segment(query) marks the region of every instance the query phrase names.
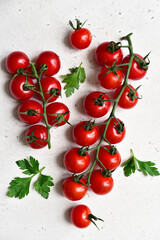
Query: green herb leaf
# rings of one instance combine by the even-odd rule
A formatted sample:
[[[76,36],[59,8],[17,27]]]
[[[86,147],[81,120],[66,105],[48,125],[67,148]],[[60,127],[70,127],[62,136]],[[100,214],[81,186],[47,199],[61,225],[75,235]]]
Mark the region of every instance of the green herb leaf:
[[[35,190],[39,192],[43,198],[44,197],[46,199],[47,199],[49,195],[50,189],[49,187],[54,186],[54,183],[52,182],[53,178],[52,177],[40,174],[39,178],[38,179],[35,184]]]
[[[31,180],[31,178],[21,178],[17,177],[15,178],[10,183],[10,185],[8,189],[9,189],[8,194],[9,197],[13,197],[21,199],[22,198],[26,196],[27,194],[28,196],[30,184]]]
[[[149,176],[147,175],[154,176],[159,176],[160,174],[160,173],[156,167],[155,168],[155,163],[154,163],[150,161],[144,162],[137,159],[134,155],[133,151],[131,149],[131,154],[132,154],[131,158],[122,164],[123,169],[124,171],[124,175],[127,177],[131,175],[133,172],[134,174],[136,169],[137,170],[141,172],[143,172],[144,175]]]
[[[20,168],[21,170],[25,170],[23,173],[27,175],[30,175],[35,174],[39,172],[39,163],[36,159],[31,156],[30,155],[29,161],[25,159],[23,160],[16,161],[16,163]]]
[[[63,82],[67,84],[64,87],[65,92],[66,96],[67,97],[71,96],[74,92],[76,88],[78,91],[80,83],[83,83],[84,82],[86,78],[85,69],[81,67],[82,63],[78,66],[80,67],[72,68],[69,69],[70,73],[65,75],[61,75],[62,79],[63,77]]]

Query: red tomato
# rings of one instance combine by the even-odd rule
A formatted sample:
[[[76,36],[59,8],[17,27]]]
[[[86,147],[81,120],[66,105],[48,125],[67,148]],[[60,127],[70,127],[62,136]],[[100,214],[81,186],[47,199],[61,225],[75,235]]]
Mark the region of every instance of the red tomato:
[[[60,67],[60,60],[57,54],[51,51],[46,51],[42,52],[37,58],[36,61],[37,69],[40,70],[40,66],[43,64],[46,64],[48,68],[44,75],[46,76],[50,76],[54,75],[59,71]]]
[[[110,175],[109,177],[103,176],[103,175],[100,170],[94,170],[92,173],[90,180],[90,184],[91,184],[90,186],[93,192],[97,194],[101,195],[109,193],[112,190],[114,183],[113,179]]]
[[[7,71],[11,74],[16,74],[17,70],[20,68],[26,68],[29,64],[29,60],[28,56],[24,53],[20,51],[15,51],[11,53],[10,53],[7,58],[6,61],[6,65]]]
[[[135,91],[135,88],[133,86],[129,85],[130,87],[130,89],[127,85],[125,88],[119,100],[118,105],[123,108],[128,109],[129,109],[135,106],[137,103],[139,96],[137,91]],[[115,92],[115,98],[119,95],[120,89],[121,91],[122,86],[120,86]]]
[[[77,201],[81,199],[86,195],[87,191],[87,187],[84,186],[80,183],[86,184],[86,182],[82,177],[80,181],[82,183],[75,182],[72,177],[69,177],[64,180],[62,185],[62,189],[64,196],[70,200],[75,201]]]
[[[97,118],[104,116],[109,111],[110,105],[111,105],[109,101],[105,101],[110,99],[109,98],[105,93],[98,91],[94,91],[96,92],[91,92],[90,94],[85,97],[83,104],[84,109],[87,114],[92,117]]]
[[[65,168],[69,171],[73,173],[80,173],[84,171],[89,165],[90,161],[90,157],[88,153],[86,152],[82,152],[80,148],[72,148],[65,153],[63,161]]]
[[[101,65],[102,66],[106,65],[111,67],[115,61],[117,65],[121,63],[123,56],[122,50],[119,48],[118,50],[112,51],[113,49],[113,47],[112,46],[116,43],[110,42],[104,42],[100,44],[97,48],[95,53],[95,57],[97,64]],[[112,50],[109,50],[109,47],[112,48]],[[117,49],[117,47],[115,48]]]
[[[44,147],[48,144],[47,141],[43,141],[46,140],[47,140],[47,130],[45,126],[39,124],[37,125],[31,126],[26,132],[25,136],[26,140],[26,141],[30,147],[35,149],[39,149]],[[37,138],[39,139],[36,139]]]
[[[111,148],[112,147],[108,145],[104,145],[106,146],[100,147],[98,158],[99,156],[99,159],[107,170],[111,170],[111,171],[115,169],[120,165],[121,161],[121,157],[117,149],[115,154],[112,154],[105,149],[106,147],[109,151]],[[103,168],[100,163],[99,162],[99,166]]]
[[[55,102],[50,104],[46,107],[47,116],[49,125],[51,125],[56,124],[53,126],[61,126],[65,124],[69,119],[70,114],[69,111],[68,107],[64,104],[59,102]],[[57,125],[56,123],[57,121]]]
[[[44,94],[45,100],[46,102],[49,98],[51,99],[47,102],[54,102],[59,96],[61,92],[61,85],[59,81],[53,77],[45,77],[41,79],[41,82],[42,90],[45,95]],[[39,87],[37,83],[37,89],[39,92]],[[38,93],[38,95],[41,100],[41,97]],[[52,94],[52,98],[51,96]]]
[[[113,72],[109,72],[106,76],[105,74],[109,71],[105,65],[100,71],[98,75],[98,79],[100,83],[101,86],[106,89],[112,90],[120,86],[123,80],[123,74],[121,70],[116,70],[116,74]]]
[[[71,221],[76,227],[81,228],[85,228],[89,226],[91,222],[91,219],[90,221],[89,217],[91,214],[91,210],[85,205],[78,205],[73,208],[72,208],[70,216],[71,220]]]
[[[34,100],[27,100],[23,102],[19,105],[18,110],[18,115],[21,121],[25,122],[27,124],[35,124],[41,121],[43,117],[41,114],[43,114],[43,109],[42,105],[38,102]],[[24,114],[25,113],[27,114]]]
[[[71,33],[70,38],[69,38],[71,46],[76,49],[83,49],[87,48],[90,44],[92,40],[92,36],[89,30],[85,28],[81,28],[77,30],[75,30],[75,31]]]
[[[99,130],[97,126],[95,125],[90,127],[87,121],[83,121],[81,122],[80,122],[76,125],[74,127],[72,133],[73,138],[76,143],[82,146],[89,146],[93,144],[98,140],[99,136]]]
[[[26,80],[26,76],[20,75],[18,75],[18,76],[12,79],[10,83],[10,91],[13,97],[16,99],[21,101],[22,100],[27,100],[31,98],[33,96],[34,92],[33,90],[25,90],[25,85],[27,88],[27,84],[25,84]],[[28,77],[28,84],[34,86],[33,80]]]
[[[119,125],[115,118],[112,118],[107,128],[106,135],[105,133],[105,137],[111,144],[115,144],[120,142],[124,139],[126,132],[126,131],[125,127],[123,123],[120,119],[116,119],[122,124]],[[105,125],[101,125],[100,129],[101,135],[102,135],[104,131]]]
[[[134,57],[131,67],[129,75],[129,78],[133,80],[137,80],[142,79],[145,75],[147,71],[148,68],[145,69],[147,70],[144,70],[141,66],[142,61],[141,63],[139,63],[135,60],[140,60],[136,57],[137,55],[141,60],[142,59],[144,58],[138,54],[135,54],[136,56]],[[122,64],[127,63],[129,62],[130,56],[131,55],[128,55],[123,59]],[[124,68],[124,73],[126,74],[127,69],[127,65],[122,67]]]

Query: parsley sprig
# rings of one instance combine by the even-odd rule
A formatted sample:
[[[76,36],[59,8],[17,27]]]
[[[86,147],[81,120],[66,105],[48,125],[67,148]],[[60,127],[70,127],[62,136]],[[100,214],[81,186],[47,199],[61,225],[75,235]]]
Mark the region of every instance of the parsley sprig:
[[[160,173],[156,167],[155,168],[155,163],[154,163],[150,161],[146,161],[146,162],[138,160],[134,155],[133,151],[131,148],[131,152],[132,156],[128,159],[130,160],[128,160],[122,164],[123,170],[124,170],[124,174],[127,178],[129,176],[137,170],[140,172],[144,172],[142,173],[147,176],[147,175],[154,176],[159,176],[160,174]]]
[[[8,194],[9,197],[13,197],[21,199],[28,195],[29,193],[30,184],[32,179],[35,175],[39,174],[38,180],[35,183],[35,190],[39,192],[43,198],[44,197],[46,199],[48,198],[51,186],[54,186],[53,179],[52,177],[46,175],[42,175],[42,173],[41,173],[44,169],[46,167],[39,169],[39,164],[38,160],[37,160],[31,156],[29,158],[29,162],[27,159],[16,161],[16,163],[22,171],[23,170],[24,170],[22,173],[30,176],[24,178],[16,177],[8,184],[11,185],[7,188],[9,189]]]

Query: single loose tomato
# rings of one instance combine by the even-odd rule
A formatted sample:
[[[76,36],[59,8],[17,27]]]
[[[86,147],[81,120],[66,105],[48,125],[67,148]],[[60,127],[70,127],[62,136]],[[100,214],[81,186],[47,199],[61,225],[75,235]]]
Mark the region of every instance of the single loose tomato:
[[[52,77],[45,77],[41,79],[41,82],[42,90],[44,94],[45,101],[49,100],[47,101],[49,102],[53,102],[58,98],[61,93],[61,85],[60,83],[56,78]],[[37,89],[39,92],[39,86],[37,83]],[[39,93],[38,95],[41,100],[41,97]]]
[[[89,146],[93,144],[98,140],[99,136],[99,130],[97,126],[92,122],[88,121],[82,121],[80,122],[74,126],[72,133],[73,138],[76,143],[82,146]]]
[[[99,153],[98,155],[99,159],[106,169],[111,170],[111,171],[115,169],[119,166],[121,162],[121,158],[120,154],[116,148],[110,146],[110,145],[107,145],[100,147]],[[102,165],[99,163],[98,163],[101,168],[103,169]],[[106,150],[107,149],[109,150]]]
[[[74,178],[76,177],[70,177],[66,178],[63,182],[62,187],[62,191],[65,197],[69,199],[69,200],[76,201],[80,200],[81,199],[86,195],[87,191],[87,187],[83,186],[87,183],[86,182],[83,177],[79,180],[81,183],[75,181]]]
[[[130,87],[126,86],[118,102],[118,105],[123,108],[128,109],[129,109],[135,106],[137,103],[139,96],[137,91],[138,90],[133,87],[134,86],[129,85],[129,86]],[[117,90],[116,88],[115,95],[115,99],[119,94],[119,93],[122,88],[122,86],[120,86]]]
[[[30,99],[33,96],[34,92],[32,89],[34,88],[34,84],[32,80],[28,77],[27,83],[26,80],[26,76],[20,75],[17,76],[10,81],[10,92],[12,96],[16,99],[21,101]]]
[[[126,130],[123,122],[119,119],[116,119],[119,121],[117,122],[115,118],[112,118],[110,121],[109,126],[108,124],[107,130],[105,136],[105,137],[111,144],[115,144],[120,142],[124,139],[126,132]],[[101,125],[100,129],[101,135],[103,134],[105,127],[105,125]]]
[[[37,125],[31,126],[26,132],[25,136],[26,142],[31,148],[38,149],[45,147],[48,143],[47,142],[47,130],[45,126],[38,124]]]
[[[11,53],[10,53],[6,59],[6,68],[9,73],[15,75],[13,74],[17,74],[16,73],[19,68],[26,68],[29,64],[29,60],[28,56],[24,53],[20,51],[15,51]]]
[[[68,122],[70,114],[69,111],[68,107],[64,104],[59,102],[55,102],[50,104],[46,107],[47,117],[49,125],[60,126],[64,125],[67,121]]]
[[[97,118],[104,116],[109,111],[110,107],[111,104],[110,104],[108,95],[103,93],[104,92],[96,91],[91,93],[85,97],[83,104],[84,109],[87,114],[92,117]]]
[[[107,66],[111,67],[115,61],[117,65],[121,63],[123,56],[122,50],[121,49],[118,44],[112,41],[113,42],[104,42],[99,45],[96,50],[95,55],[96,62],[101,66],[107,65]]]
[[[71,221],[76,227],[81,228],[85,228],[89,226],[91,222],[91,219],[90,221],[89,217],[91,214],[91,210],[85,205],[78,205],[73,208],[72,208],[70,216],[71,220]]]
[[[123,80],[123,72],[120,70],[116,70],[115,68],[115,72],[110,71],[105,65],[104,67],[102,67],[98,75],[98,79],[100,84],[103,88],[111,90],[115,89],[120,86]]]
[[[88,153],[84,150],[86,149],[78,148],[72,148],[65,153],[63,161],[65,168],[69,171],[73,173],[80,173],[84,171],[89,165],[90,161],[90,157]]]
[[[36,65],[39,72],[41,65],[46,64],[48,68],[44,75],[46,76],[50,76],[54,75],[59,71],[60,67],[60,60],[58,56],[55,52],[49,51],[45,51],[43,52],[38,56],[36,60]]]
[[[94,170],[92,173],[90,180],[90,184],[91,184],[90,186],[93,192],[97,194],[101,195],[109,193],[112,189],[114,184],[113,178],[110,176],[106,176],[102,174],[101,170],[97,169],[99,170]]]

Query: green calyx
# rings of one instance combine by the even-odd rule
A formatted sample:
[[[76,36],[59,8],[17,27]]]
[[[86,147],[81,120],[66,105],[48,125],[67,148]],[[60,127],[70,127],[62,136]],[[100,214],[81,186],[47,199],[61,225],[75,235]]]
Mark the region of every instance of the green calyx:
[[[99,231],[99,229],[96,223],[94,222],[98,220],[105,222],[104,221],[104,220],[95,216],[96,215],[90,214],[89,213],[88,218],[98,229]]]
[[[81,29],[83,27],[87,20],[84,22],[82,24],[82,21],[81,23],[79,19],[75,19],[76,23],[76,27],[75,28],[72,22],[73,21],[69,21],[69,24],[75,31]]]
[[[41,113],[38,112],[34,109],[29,109],[25,112],[19,112],[19,114],[22,114],[30,116],[36,116]]]
[[[86,188],[88,187],[83,183],[80,181],[83,177],[84,175],[83,174],[77,175],[76,174],[75,172],[72,176],[73,181],[80,184]]]
[[[54,122],[53,125],[50,126],[55,126],[55,125],[59,126],[62,121],[63,121],[70,125],[71,127],[72,125],[65,119],[65,115],[70,112],[68,111],[66,111],[66,112],[62,114],[58,113],[50,114],[50,116],[52,116],[56,115],[57,117],[52,121]]]
[[[136,55],[135,54],[134,59],[138,64],[140,69],[144,69],[142,70],[146,71],[148,70],[148,67],[150,63],[150,61],[148,57],[150,53],[150,51],[143,59]]]
[[[107,50],[112,53],[113,53],[121,48],[121,42],[114,43],[116,42],[112,41],[111,41],[107,47]]]
[[[129,89],[130,89],[128,95],[130,97],[131,101],[134,101],[134,99],[142,99],[140,97],[136,96],[136,93],[138,89],[139,89],[141,85],[139,86],[134,90],[128,85]]]
[[[116,120],[118,124],[115,124],[114,122],[114,126],[115,128],[119,134],[124,131],[124,124],[121,120],[120,123],[117,118]]]
[[[85,146],[81,147],[80,149],[78,149],[77,153],[78,151],[78,155],[82,156],[86,156],[88,153],[89,147],[86,147]]]
[[[97,98],[93,98],[93,99],[95,103],[95,105],[103,106],[103,103],[107,101],[111,101],[109,100],[105,100],[104,97],[104,93],[100,94],[101,95]]]
[[[84,127],[86,131],[92,131],[95,125],[95,121],[91,122],[91,120],[88,121],[84,123]]]
[[[108,169],[107,169],[103,171],[101,170],[102,175],[105,177],[111,177],[112,176],[112,172]]]

